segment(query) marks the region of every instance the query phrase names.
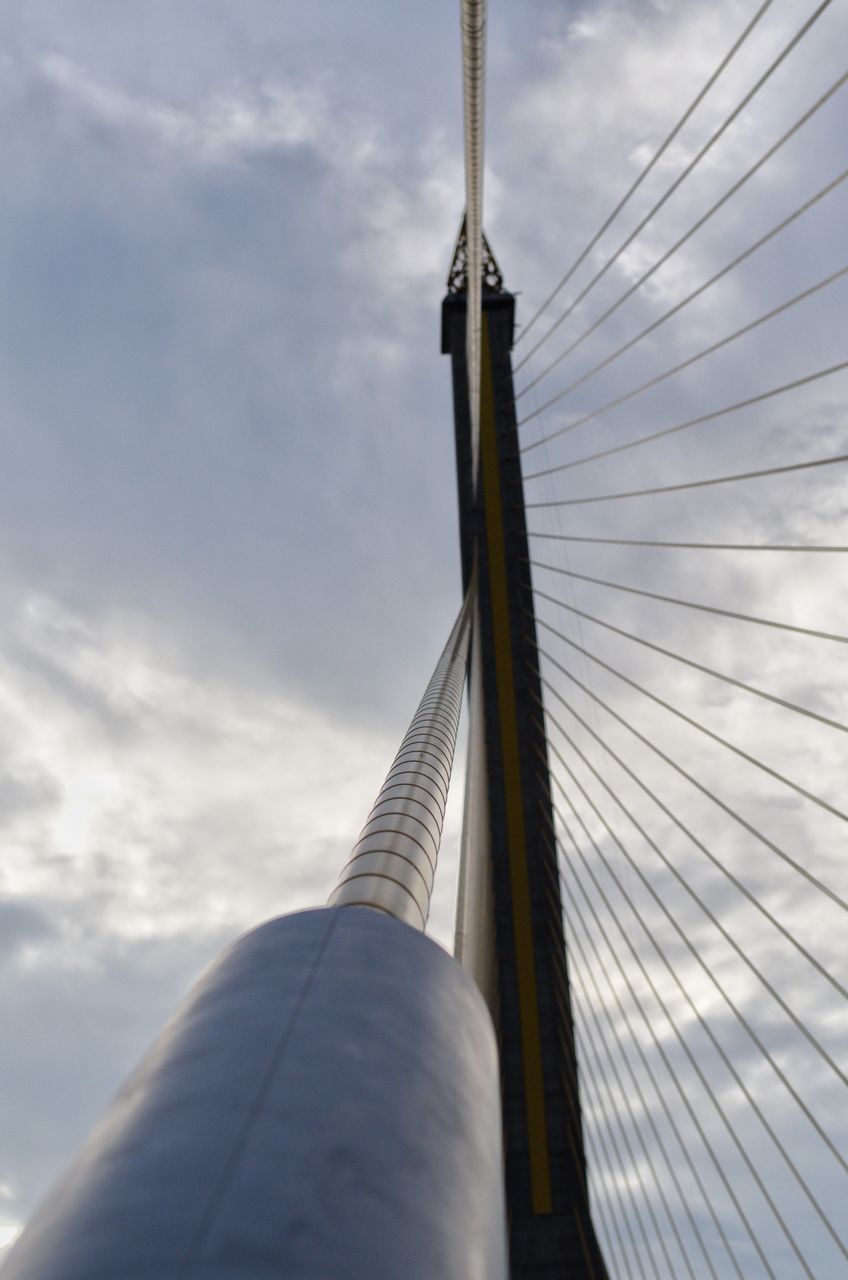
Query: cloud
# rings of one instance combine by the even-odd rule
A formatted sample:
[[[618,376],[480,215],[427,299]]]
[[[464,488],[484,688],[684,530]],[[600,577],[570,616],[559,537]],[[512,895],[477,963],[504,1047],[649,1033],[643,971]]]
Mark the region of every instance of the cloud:
[[[329,105],[319,90],[279,85],[261,86],[255,95],[220,97],[203,104],[193,113],[151,100],[136,98],[87,76],[84,69],[63,55],[55,53],[43,57],[38,67],[46,83],[55,88],[71,108],[80,110],[92,121],[121,135],[134,130],[151,135],[152,141],[177,150],[191,164],[223,163],[265,152],[303,147],[326,149],[333,136],[329,119]],[[367,158],[367,143],[361,143],[359,153],[351,159],[361,162]]]
[[[46,913],[30,904],[11,901],[0,902],[0,966],[15,957],[27,946],[43,940],[53,932],[53,927]]]
[[[439,481],[452,457],[447,379],[433,377],[444,248],[458,217],[449,194],[458,170],[434,126],[411,151],[387,136],[384,123],[326,102],[326,89],[246,76],[224,111],[214,94],[188,106],[117,88],[76,61],[55,53],[17,74],[18,152],[10,163],[19,172],[37,149],[45,169],[8,189],[8,255],[18,307],[6,316],[3,415],[10,453],[4,542],[18,570],[72,599],[91,593],[91,567],[122,607],[165,616],[194,644],[282,672],[363,707],[393,704],[403,665],[392,656],[420,643],[422,662],[439,640],[457,599],[445,576],[441,610],[426,628],[406,626],[399,609],[374,633],[374,603],[355,585],[361,564],[376,596],[397,597],[407,580],[432,580],[439,562],[456,562],[454,501]],[[332,603],[346,619],[350,643],[342,672],[323,621]],[[376,644],[388,682],[385,693],[361,688]],[[429,310],[408,304],[412,289],[430,294]],[[37,183],[51,169],[58,203]],[[288,101],[303,124],[287,132]],[[254,123],[233,130],[231,118]]]
[[[0,1018],[7,1029],[0,1064],[4,1086],[0,1122],[6,1163],[0,1166],[10,1226],[24,1217],[49,1170],[68,1158],[115,1088],[204,965],[234,936],[272,915],[325,903],[392,759],[403,724],[392,733],[369,730],[274,684],[245,683],[180,666],[120,612],[100,620],[74,613],[53,598],[39,594],[5,602],[9,634],[0,654],[0,691],[7,735],[16,748],[0,781],[4,835],[3,897],[0,901]],[[440,893],[434,903],[433,929],[446,944],[450,939],[460,777],[447,824]]]
[[[284,867],[287,892],[300,905],[328,892],[359,815],[367,808],[360,769],[378,780],[390,749],[385,736],[368,734],[275,689],[249,689],[167,668],[161,657],[138,643],[130,618],[113,618],[102,631],[42,596],[22,602],[20,639],[3,665],[3,697],[9,715],[18,722],[18,750],[36,780],[25,792],[19,770],[5,784],[18,803],[38,800],[39,820],[6,863],[6,884],[13,893],[48,891],[60,862],[67,868],[66,894],[78,909],[94,889],[99,928],[134,937],[176,935],[219,928],[219,920],[246,928],[275,899],[274,886]],[[315,811],[321,809],[321,838],[316,838]],[[251,877],[243,876],[244,858],[252,864]]]

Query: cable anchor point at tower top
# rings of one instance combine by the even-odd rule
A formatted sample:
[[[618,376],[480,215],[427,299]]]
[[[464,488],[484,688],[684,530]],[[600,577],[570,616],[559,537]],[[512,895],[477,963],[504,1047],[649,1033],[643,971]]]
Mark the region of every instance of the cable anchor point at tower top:
[[[447,286],[449,294],[467,293],[468,283],[468,248],[466,216],[464,214],[456,243],[448,276]],[[482,232],[482,291],[490,293],[502,293],[504,289],[503,276],[486,236]]]

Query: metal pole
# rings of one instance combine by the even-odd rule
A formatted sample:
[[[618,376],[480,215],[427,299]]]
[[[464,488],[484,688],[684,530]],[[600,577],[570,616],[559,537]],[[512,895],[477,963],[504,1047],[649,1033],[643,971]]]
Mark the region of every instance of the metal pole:
[[[485,78],[485,44],[486,0],[462,0],[461,13],[463,64],[463,88],[465,148],[466,224],[468,252],[468,320],[466,336],[472,459],[472,482],[476,487],[480,423],[481,322],[482,298],[482,228]]]
[[[473,592],[469,594],[418,712],[332,900],[346,905],[272,919],[239,940],[211,967],[130,1078],[65,1175],[46,1198],[3,1264],[3,1280],[312,1280],[508,1280],[498,1053],[491,1017],[473,981],[457,962],[421,932],[429,900],[428,882],[437,844],[463,688]]]
[[[467,666],[473,591],[472,585],[442,654],[367,821],[329,901],[333,906],[356,905],[378,909],[421,930],[426,926],[452,766]]]
[[[453,959],[420,932],[376,911],[323,908],[272,920],[235,943],[209,971],[127,1082],[63,1179],[55,1186],[2,1265],[3,1280],[372,1280],[507,1280],[497,1053],[490,1017],[473,983]]]
[[[496,945],[494,933],[494,909],[491,867],[491,844],[482,659],[480,637],[479,604],[475,604],[469,684],[469,729],[454,946],[454,955],[474,980],[486,1000],[496,1022],[498,1015]]]

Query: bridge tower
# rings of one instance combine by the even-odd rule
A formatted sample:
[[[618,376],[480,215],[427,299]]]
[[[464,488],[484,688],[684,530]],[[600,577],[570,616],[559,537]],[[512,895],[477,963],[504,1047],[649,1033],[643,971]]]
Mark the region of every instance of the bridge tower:
[[[506,1188],[512,1280],[602,1280],[607,1275],[589,1211],[574,1034],[557,862],[552,835],[553,815],[542,702],[511,365],[515,305],[488,244],[483,236],[479,450],[473,446],[467,359],[468,246],[463,221],[442,306],[442,350],[452,361],[462,571],[465,590],[476,571],[477,606],[472,635],[469,750],[455,953],[483,991],[497,1028],[501,1066]]]

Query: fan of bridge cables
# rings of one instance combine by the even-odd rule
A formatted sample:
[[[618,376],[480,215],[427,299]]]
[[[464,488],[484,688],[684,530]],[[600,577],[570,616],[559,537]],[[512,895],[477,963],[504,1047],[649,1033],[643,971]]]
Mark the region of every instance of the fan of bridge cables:
[[[518,332],[514,367],[544,705],[555,805],[554,842],[561,871],[593,1208],[612,1277],[831,1279],[848,1275],[848,1016],[846,983],[848,924],[848,433],[846,81],[846,14],[831,0],[810,9],[765,1],[741,30],[727,33],[726,52],[595,232],[578,240],[580,216],[561,229],[565,271]]]

